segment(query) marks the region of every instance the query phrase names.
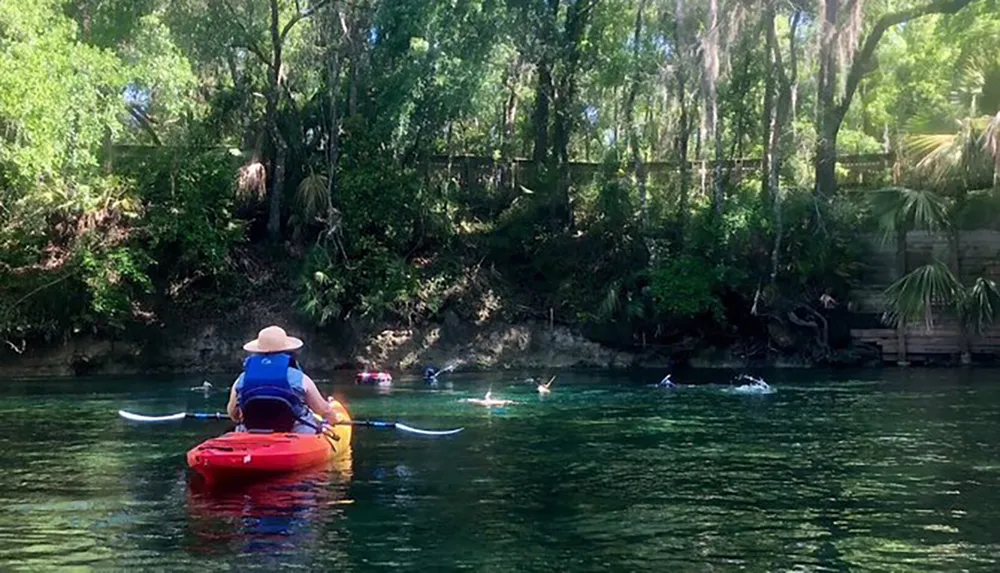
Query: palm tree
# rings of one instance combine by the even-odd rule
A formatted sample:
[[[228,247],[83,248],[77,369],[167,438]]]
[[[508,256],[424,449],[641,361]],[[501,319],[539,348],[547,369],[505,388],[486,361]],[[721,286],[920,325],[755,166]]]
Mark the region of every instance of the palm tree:
[[[1000,294],[994,281],[981,276],[968,288],[960,282],[961,264],[958,247],[959,234],[957,226],[953,224],[954,215],[963,204],[967,192],[963,192],[960,198],[949,199],[929,190],[915,190],[895,186],[875,192],[871,198],[874,213],[878,220],[884,243],[896,237],[898,279],[885,292],[887,301],[882,320],[899,331],[899,363],[906,363],[905,332],[906,325],[922,321],[929,330],[933,327],[935,312],[950,310],[959,320],[963,364],[971,362],[971,334],[980,334],[1000,316]],[[906,233],[911,230],[925,230],[929,232],[944,232],[949,238],[952,267],[937,260],[905,274],[906,252]]]
[[[983,334],[1000,316],[1000,291],[994,281],[980,276],[971,286],[965,287],[944,263],[936,261],[914,270],[897,281],[886,290],[887,307],[883,315],[883,321],[895,327],[922,320],[928,329],[933,328],[935,312],[943,310],[950,311],[959,319],[961,342],[961,359],[963,364],[971,363],[971,336]]]
[[[947,202],[940,196],[928,190],[916,190],[900,187],[892,187],[877,191],[870,196],[872,207],[882,233],[881,239],[884,244],[894,239],[896,246],[896,261],[897,283],[906,279],[906,236],[909,231],[914,230],[939,231],[950,227]],[[896,312],[887,314],[886,318],[895,317],[891,325],[897,329],[897,364],[906,364],[906,325],[917,317],[907,312]],[[896,302],[891,292],[886,293],[889,298],[890,309]],[[916,300],[923,300],[934,293],[922,293]],[[925,282],[918,282],[913,286],[926,286]],[[913,296],[909,289],[906,294]]]
[[[905,273],[906,232],[917,229],[947,233],[952,268],[937,260],[902,276],[886,290],[887,306],[882,320],[900,329],[900,362],[905,361],[905,324],[921,320],[931,329],[935,310],[950,310],[959,319],[963,363],[970,362],[970,335],[979,334],[994,322],[1000,312],[1000,293],[992,280],[980,276],[969,288],[962,284],[959,226],[954,223],[970,195],[1000,186],[1000,108],[992,115],[982,113],[982,97],[989,82],[1000,77],[1000,57],[989,54],[967,59],[959,89],[955,93],[956,103],[968,109],[968,115],[955,120],[956,130],[950,133],[917,134],[907,138],[906,149],[917,173],[923,176],[938,190],[951,192],[947,198],[932,191],[896,188],[884,190],[873,197],[874,210],[886,240],[894,234],[897,240],[897,264],[900,274]],[[1000,105],[989,101],[986,106]]]
[[[1000,53],[985,52],[979,55],[969,57],[962,69],[961,79],[953,99],[959,110],[963,107],[968,110],[968,115],[954,120],[956,127],[955,132],[945,133],[915,134],[907,138],[906,145],[910,158],[914,160],[917,171],[930,176],[934,184],[946,186],[956,185],[956,189],[960,194],[967,190],[1000,186],[1000,101],[984,101],[983,96],[990,84],[1000,82]]]

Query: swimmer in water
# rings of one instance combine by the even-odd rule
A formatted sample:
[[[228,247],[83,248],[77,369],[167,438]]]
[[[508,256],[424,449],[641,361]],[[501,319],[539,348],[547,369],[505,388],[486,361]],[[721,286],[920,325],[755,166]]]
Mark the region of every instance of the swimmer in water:
[[[554,374],[546,384],[538,384],[536,388],[539,394],[545,395],[551,393],[550,387],[553,381],[554,381],[556,377]]]
[[[501,399],[496,399],[492,398],[492,392],[488,391],[482,399],[476,398],[468,398],[464,400],[465,402],[490,408],[495,407],[503,407],[508,405],[515,404],[515,402],[511,400]]]
[[[749,386],[756,387],[763,389],[770,389],[770,386],[763,379],[754,377],[746,374],[741,374],[737,379],[737,381]]]
[[[664,388],[677,388],[676,384],[671,380],[671,374],[667,374],[657,385],[657,387]]]

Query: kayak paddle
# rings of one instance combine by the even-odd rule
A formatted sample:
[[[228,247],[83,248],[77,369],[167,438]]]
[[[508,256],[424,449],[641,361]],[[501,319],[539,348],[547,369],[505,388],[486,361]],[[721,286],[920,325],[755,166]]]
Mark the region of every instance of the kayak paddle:
[[[122,417],[129,420],[139,422],[159,422],[178,421],[186,418],[203,419],[229,419],[228,415],[217,412],[213,413],[191,413],[183,412],[169,415],[159,416],[147,416],[128,412],[120,409],[117,413]]]
[[[437,436],[450,435],[458,433],[464,430],[464,428],[460,428],[448,430],[426,430],[417,428],[398,422],[390,422],[371,420],[350,420],[352,421],[337,422],[337,424],[347,424],[355,426],[361,426],[379,428],[393,428],[398,430],[422,435]]]
[[[392,422],[373,420],[351,420],[338,422],[334,425],[347,425],[380,428],[391,428],[406,432],[423,435],[436,436],[450,435],[462,432],[464,428],[445,430],[426,430],[414,427],[398,422]],[[147,423],[178,421],[186,418],[201,419],[229,419],[229,416],[218,412],[212,413],[202,413],[184,412],[161,416],[148,416],[119,410],[118,414],[123,418],[133,421]],[[331,425],[327,421],[325,425]]]
[[[432,375],[429,380],[434,382],[438,382],[438,376],[444,373],[452,371],[455,369],[455,364],[450,364],[452,365],[445,366],[443,369],[439,370]]]

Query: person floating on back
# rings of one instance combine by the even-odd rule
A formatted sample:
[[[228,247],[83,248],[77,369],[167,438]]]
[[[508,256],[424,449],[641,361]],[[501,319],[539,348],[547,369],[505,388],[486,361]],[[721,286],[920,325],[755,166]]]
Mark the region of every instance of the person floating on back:
[[[295,354],[303,345],[303,340],[288,336],[284,329],[277,326],[270,326],[260,331],[257,338],[245,344],[244,349],[251,355],[244,361],[244,369],[231,388],[227,413],[238,424],[235,431],[262,431],[308,433],[320,433],[323,426],[313,417],[312,412],[332,423],[336,422],[336,412],[324,398],[311,378],[304,373],[298,365]]]
[[[211,392],[214,390],[214,386],[208,381],[204,381],[200,386],[191,387],[190,390],[193,391],[197,391],[206,393],[206,394]]]

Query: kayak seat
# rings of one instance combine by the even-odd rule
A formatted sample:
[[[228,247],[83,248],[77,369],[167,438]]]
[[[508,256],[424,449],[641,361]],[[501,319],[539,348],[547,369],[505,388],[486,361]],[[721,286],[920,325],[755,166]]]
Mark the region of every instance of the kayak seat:
[[[242,410],[244,427],[251,432],[257,433],[269,431],[274,432],[292,432],[295,425],[299,421],[291,404],[283,398],[271,396],[259,396],[251,399],[243,405]]]

